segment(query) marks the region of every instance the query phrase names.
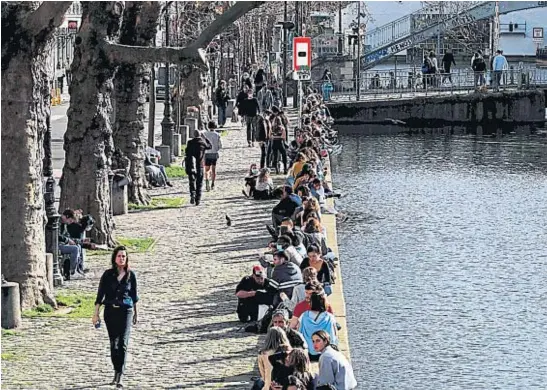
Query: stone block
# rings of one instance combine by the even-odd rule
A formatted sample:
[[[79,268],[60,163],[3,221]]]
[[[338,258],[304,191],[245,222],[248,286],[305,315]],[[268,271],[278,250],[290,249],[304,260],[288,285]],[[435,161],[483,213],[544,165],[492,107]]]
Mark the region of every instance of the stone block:
[[[11,329],[19,327],[21,323],[21,314],[20,295],[19,284],[14,282],[6,282],[2,284],[1,314],[1,327],[4,329]]]
[[[186,124],[189,128],[189,133],[191,138],[193,138],[193,133],[197,128],[198,130],[198,119],[196,118],[185,118],[184,123],[185,126]]]
[[[112,191],[112,211],[114,216],[119,215],[128,214],[128,199],[127,186],[119,186],[118,184],[114,183]]]
[[[164,166],[170,166],[171,164],[171,153],[170,146],[166,145],[161,145],[155,148],[160,152],[160,159],[159,163]]]
[[[173,135],[173,139],[172,144],[174,149],[173,151],[175,156],[177,157],[181,155],[181,144],[182,146],[181,139],[181,134],[175,133]]]
[[[181,145],[186,145],[189,139],[190,139],[189,134],[189,126],[187,125],[179,125],[179,133],[181,136]]]

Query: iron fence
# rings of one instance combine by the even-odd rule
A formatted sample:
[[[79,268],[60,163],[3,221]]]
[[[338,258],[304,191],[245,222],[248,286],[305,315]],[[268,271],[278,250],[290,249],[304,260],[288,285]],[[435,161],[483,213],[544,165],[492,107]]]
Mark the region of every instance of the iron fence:
[[[515,90],[532,89],[539,87],[547,87],[547,69],[510,69],[498,72],[489,71],[481,72],[474,72],[469,69],[460,69],[450,73],[423,74],[413,68],[404,68],[396,70],[370,71],[362,72],[359,80],[361,100],[378,99],[397,99],[410,97],[455,94],[467,94],[479,91]],[[307,87],[322,93],[326,101],[357,101],[357,79],[346,79],[344,80],[335,80],[331,82],[315,81],[308,83]]]

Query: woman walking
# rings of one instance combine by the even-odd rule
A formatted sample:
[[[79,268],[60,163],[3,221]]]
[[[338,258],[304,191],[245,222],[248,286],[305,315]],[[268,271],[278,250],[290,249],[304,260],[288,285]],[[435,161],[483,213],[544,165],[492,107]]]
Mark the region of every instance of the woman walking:
[[[105,305],[104,314],[104,320],[106,324],[110,341],[111,357],[115,372],[114,378],[111,384],[119,388],[123,387],[121,378],[124,371],[131,327],[137,323],[137,304],[138,300],[137,289],[137,281],[134,272],[129,269],[129,261],[127,251],[124,246],[119,246],[113,250],[111,261],[112,267],[104,272],[101,278],[95,303],[95,312],[92,320],[94,325],[100,324],[99,314],[101,305]]]

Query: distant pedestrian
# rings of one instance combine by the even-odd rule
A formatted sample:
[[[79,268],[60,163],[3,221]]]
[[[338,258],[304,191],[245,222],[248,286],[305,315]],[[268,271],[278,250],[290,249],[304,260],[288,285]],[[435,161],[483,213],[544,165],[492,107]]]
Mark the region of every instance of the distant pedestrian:
[[[439,67],[435,52],[431,51],[429,54],[429,59],[431,63],[430,75],[430,79],[432,82],[432,86],[437,86],[438,83],[437,74],[439,71]]]
[[[506,58],[503,54],[502,50],[497,50],[496,55],[493,60],[492,65],[494,76],[494,90],[499,92],[499,87],[501,83],[502,75],[504,70],[508,69],[508,63]]]
[[[221,79],[215,93],[215,103],[218,108],[218,123],[221,128],[225,126],[226,120],[226,111],[227,105],[229,98],[228,92],[226,86],[226,81],[222,80]]]
[[[447,77],[452,85],[453,81],[452,83],[451,72],[451,67],[452,65],[456,66],[454,56],[450,50],[446,50],[441,62],[443,67],[444,71],[442,82],[446,82]]]
[[[266,76],[265,71],[261,68],[259,69],[258,69],[254,77],[255,93],[256,95],[260,91],[265,84],[266,80]]]
[[[216,167],[219,156],[219,152],[222,147],[222,143],[220,134],[216,131],[217,127],[216,123],[213,121],[208,122],[208,130],[204,134],[205,138],[211,143],[212,147],[205,151],[205,173],[206,189],[207,191],[215,189],[216,171]],[[211,177],[211,183],[209,179],[210,179]]]
[[[191,204],[199,205],[201,200],[203,183],[205,151],[212,148],[212,146],[208,139],[203,136],[199,130],[194,130],[193,137],[187,144],[185,162],[185,169],[189,179],[190,201]]]
[[[486,63],[480,52],[475,52],[475,53],[472,59],[472,67],[474,74],[474,84],[476,88],[480,88],[485,85],[485,80],[484,73],[486,69]]]
[[[257,94],[257,100],[259,104],[260,110],[260,112],[265,112],[263,111],[270,110],[273,106],[273,96],[271,91],[268,87],[267,89],[267,85],[266,81],[264,81],[263,86],[264,87],[260,89]]]
[[[111,357],[115,372],[114,380],[110,383],[118,388],[123,388],[121,378],[125,369],[126,357],[129,341],[131,327],[137,323],[137,303],[139,299],[137,292],[137,281],[135,273],[129,269],[129,261],[127,251],[124,246],[119,246],[112,252],[111,263],[111,268],[105,271],[101,277],[95,304],[95,310],[92,321],[96,327],[100,326],[100,306],[104,304],[104,320],[107,328],[110,341]]]
[[[248,146],[250,147],[254,146],[254,144],[256,137],[256,120],[257,116],[260,112],[259,104],[257,98],[253,96],[252,90],[249,90],[247,97],[243,100],[241,104],[242,110],[245,114],[245,119],[247,131],[247,138]]]
[[[423,88],[426,89],[428,85],[431,85],[431,80],[430,75],[432,71],[433,66],[431,61],[428,55],[427,54],[424,56],[424,60],[422,65],[421,70],[423,77]],[[379,75],[378,78],[379,80]]]
[[[68,87],[71,84],[72,78],[70,66],[71,64],[69,59],[67,56],[65,63],[65,72],[67,84]]]
[[[65,75],[64,70],[61,66],[61,65],[60,61],[57,65],[55,73],[55,76],[58,82],[58,87],[60,90],[61,95],[63,92],[64,83],[64,79]]]

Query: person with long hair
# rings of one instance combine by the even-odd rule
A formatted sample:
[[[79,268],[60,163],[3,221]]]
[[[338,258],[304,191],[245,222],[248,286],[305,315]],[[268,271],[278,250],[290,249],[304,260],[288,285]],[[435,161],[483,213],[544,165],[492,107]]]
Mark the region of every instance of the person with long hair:
[[[262,168],[258,176],[255,188],[253,192],[253,198],[256,200],[267,200],[272,198],[272,192],[274,187],[272,179],[270,175],[270,170],[267,168]]]
[[[320,355],[319,362],[319,373],[316,379],[316,383],[317,389],[326,388],[333,386],[338,390],[351,390],[357,388],[357,382],[354,376],[353,370],[349,362],[342,353],[339,352],[337,347],[331,344],[331,337],[327,331],[319,330],[312,334],[313,349]]]
[[[264,340],[264,345],[258,356],[258,366],[261,378],[254,382],[252,390],[270,390],[272,371],[273,368],[269,360],[269,356],[280,352],[284,352],[286,353],[291,351],[291,346],[284,329],[274,326],[269,329]]]
[[[119,388],[123,387],[121,379],[125,369],[126,357],[129,341],[131,327],[137,323],[137,304],[138,300],[136,275],[129,267],[129,260],[126,247],[119,246],[114,249],[111,259],[111,268],[105,271],[100,280],[97,296],[95,302],[95,310],[92,321],[95,326],[100,325],[100,306],[105,305],[104,317],[110,341],[111,357],[115,372],[114,378],[111,384]]]
[[[337,344],[337,332],[336,321],[334,315],[328,312],[324,293],[317,293],[313,292],[311,296],[310,303],[311,309],[303,313],[300,318],[299,331],[304,337],[306,341],[309,345],[312,345],[312,337],[313,333],[319,330],[323,330],[328,333],[333,344]],[[311,361],[318,361],[321,353],[311,347],[309,350],[309,356]]]

